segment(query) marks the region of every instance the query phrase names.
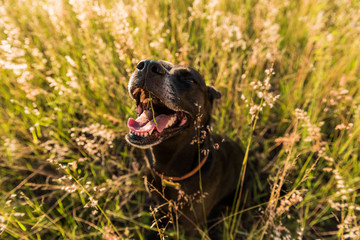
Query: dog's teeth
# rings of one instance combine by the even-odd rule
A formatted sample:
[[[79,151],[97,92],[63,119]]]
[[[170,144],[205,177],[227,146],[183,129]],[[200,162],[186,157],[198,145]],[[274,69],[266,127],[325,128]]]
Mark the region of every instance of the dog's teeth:
[[[141,88],[140,102],[143,102],[145,98],[145,90],[144,92]]]
[[[176,116],[173,116],[168,122],[166,126],[166,127],[170,127],[174,124],[176,120]]]
[[[141,89],[140,88],[136,88],[133,92],[134,97],[137,93],[141,91]]]
[[[151,135],[154,130],[154,127],[153,129],[149,131],[149,135]]]
[[[144,135],[142,136],[147,137],[148,135],[148,133],[144,133]]]

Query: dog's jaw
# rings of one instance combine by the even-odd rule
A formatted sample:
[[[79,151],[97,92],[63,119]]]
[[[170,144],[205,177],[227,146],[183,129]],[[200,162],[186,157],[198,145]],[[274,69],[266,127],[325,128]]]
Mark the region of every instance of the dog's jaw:
[[[163,141],[162,139],[158,139],[158,140],[152,143],[148,144],[136,144],[136,142],[134,142],[130,137],[128,133],[125,137],[125,140],[131,145],[138,148],[144,149],[148,149],[156,145],[157,145]]]

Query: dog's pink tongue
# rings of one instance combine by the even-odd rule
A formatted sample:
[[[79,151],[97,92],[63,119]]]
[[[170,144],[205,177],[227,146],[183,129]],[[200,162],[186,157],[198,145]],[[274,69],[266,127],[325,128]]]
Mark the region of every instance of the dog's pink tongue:
[[[149,111],[144,111],[135,121],[133,118],[129,118],[128,123],[127,125],[130,130],[139,133],[145,133],[150,131],[155,128],[156,128],[159,133],[160,133],[164,130],[167,125],[167,124],[171,118],[171,116],[163,114],[159,115],[155,117],[156,123],[156,125],[152,118],[151,113],[151,111],[149,115]],[[151,119],[153,120],[148,120]]]
[[[157,124],[156,128],[159,133],[161,133],[166,127],[168,123],[172,117],[173,116],[169,115],[162,114],[155,117],[155,119]]]

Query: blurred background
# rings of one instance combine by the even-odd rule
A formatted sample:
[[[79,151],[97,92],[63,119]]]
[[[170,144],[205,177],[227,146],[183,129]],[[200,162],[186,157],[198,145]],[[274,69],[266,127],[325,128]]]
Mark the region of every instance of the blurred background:
[[[127,83],[138,62],[143,59],[164,60],[193,67],[203,75],[207,83],[216,87],[223,95],[213,109],[213,131],[233,139],[249,149],[249,170],[255,175],[254,180],[244,191],[251,189],[247,202],[236,212],[217,223],[224,228],[224,239],[360,239],[360,166],[359,162],[360,118],[360,1],[332,0],[305,1],[253,0],[172,1],[168,0],[35,0],[0,0],[0,239],[142,239],[145,229],[157,230],[146,202],[147,196],[143,183],[142,174],[145,168],[143,152],[126,144],[124,140],[127,118],[136,116],[135,103],[128,97]],[[160,230],[164,239],[184,238],[181,229],[170,227]],[[209,239],[205,231],[201,239]]]

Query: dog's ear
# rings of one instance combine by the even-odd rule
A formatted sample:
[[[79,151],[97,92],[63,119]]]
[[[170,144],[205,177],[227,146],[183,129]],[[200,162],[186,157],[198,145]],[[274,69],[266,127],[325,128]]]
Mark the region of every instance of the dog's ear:
[[[207,86],[208,97],[211,103],[213,103],[214,100],[217,99],[221,98],[221,93],[211,86]]]

